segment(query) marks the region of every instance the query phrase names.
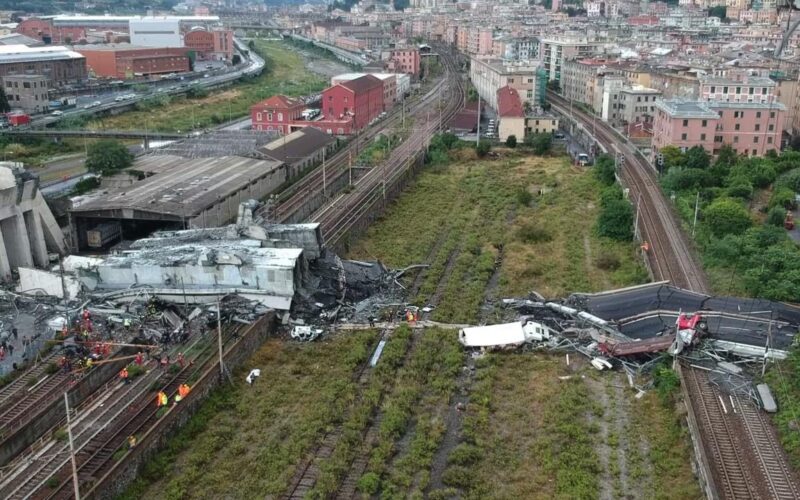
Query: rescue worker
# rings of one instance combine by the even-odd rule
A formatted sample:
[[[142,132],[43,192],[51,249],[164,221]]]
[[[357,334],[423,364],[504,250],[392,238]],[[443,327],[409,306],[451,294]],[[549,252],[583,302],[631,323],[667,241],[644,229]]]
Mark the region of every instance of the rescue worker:
[[[126,384],[130,383],[129,382],[129,375],[127,367],[123,367],[120,372],[119,375],[120,379]]]
[[[129,449],[133,449],[136,447],[137,441],[135,435],[131,435],[128,437],[128,441]]]
[[[86,366],[87,372],[89,369],[90,371],[93,366],[93,360],[91,357],[87,357],[86,362]]]
[[[178,391],[179,394],[181,398],[181,400],[185,398],[191,390],[189,385],[184,383],[179,386]]]
[[[82,314],[83,320],[86,321],[90,319],[91,314],[88,309],[84,308]]]
[[[125,318],[123,322],[123,326],[124,326],[126,330],[130,330],[131,325],[131,321],[130,318]]]
[[[165,369],[167,368],[170,362],[169,355],[165,354],[166,355],[163,355],[160,361],[161,367]]]
[[[143,362],[143,354],[141,351],[137,353],[137,354],[134,361],[136,365],[141,366],[142,366]]]
[[[158,395],[157,396],[157,407],[167,406],[168,402],[168,396],[163,391],[159,391]]]
[[[176,362],[179,364],[180,368],[184,368],[185,361],[184,356],[182,352],[180,352],[177,357],[177,358]]]
[[[182,400],[182,396],[180,394],[176,394],[174,397],[173,407],[174,406],[175,406]]]
[[[13,357],[14,345],[10,343],[8,345],[8,352],[9,356]]]
[[[17,328],[12,328],[12,334],[15,340],[19,339],[18,338],[18,332]]]

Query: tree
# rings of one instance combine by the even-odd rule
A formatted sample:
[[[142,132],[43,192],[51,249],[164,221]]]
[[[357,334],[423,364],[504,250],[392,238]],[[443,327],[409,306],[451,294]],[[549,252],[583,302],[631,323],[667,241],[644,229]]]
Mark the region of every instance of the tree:
[[[231,62],[233,66],[237,65],[241,63],[241,56],[238,54],[234,54],[232,57]]]
[[[597,221],[597,231],[600,236],[608,237],[620,241],[631,241],[633,237],[633,211],[630,203],[622,198],[622,192],[618,186],[613,186],[604,192],[601,199],[601,209]]]
[[[614,159],[606,154],[598,156],[595,162],[594,173],[596,178],[605,185],[610,185],[614,184],[616,180],[615,175],[615,166]]]
[[[508,136],[505,142],[505,145],[510,148],[515,148],[517,144],[517,140],[516,136],[512,134]]]
[[[713,234],[717,236],[723,236],[727,234],[738,234],[743,232],[753,224],[749,213],[745,207],[738,201],[728,198],[718,198],[707,207],[703,212],[704,219]]]
[[[114,140],[101,140],[89,146],[87,153],[86,168],[91,172],[96,173],[100,173],[104,175],[112,174],[120,170],[131,166],[133,162],[133,156],[127,148],[121,142]]]
[[[727,10],[726,6],[716,6],[709,8],[708,13],[709,17],[717,17],[721,20],[724,20],[726,18]]]
[[[11,108],[9,103],[5,92],[1,85],[0,87],[0,113],[5,113],[9,112]]]
[[[684,158],[683,154],[679,148],[675,146],[669,145],[659,150],[659,152],[663,157],[664,162],[663,166],[665,171],[671,168],[675,167],[679,167],[684,165]]]
[[[780,206],[776,206],[769,210],[765,223],[777,227],[783,227],[784,219],[786,214],[786,210]]]
[[[480,140],[476,146],[476,151],[478,156],[483,157],[487,155],[491,149],[491,145],[488,141]]]
[[[552,135],[547,133],[541,133],[537,134],[530,134],[525,137],[525,144],[533,150],[534,154],[541,155],[545,155],[550,151],[552,144]]]
[[[710,156],[702,146],[694,146],[687,150],[684,158],[685,166],[689,168],[698,169],[705,169],[709,167],[710,163]]]

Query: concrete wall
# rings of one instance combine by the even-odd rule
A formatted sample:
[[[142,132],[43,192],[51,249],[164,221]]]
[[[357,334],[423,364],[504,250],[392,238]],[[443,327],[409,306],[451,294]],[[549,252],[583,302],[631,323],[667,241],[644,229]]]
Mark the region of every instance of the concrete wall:
[[[64,286],[63,288],[61,276],[53,272],[23,267],[18,268],[20,283],[18,290],[21,292],[34,294],[41,293],[59,298],[63,298],[63,289],[66,288],[69,300],[76,298],[81,288],[81,283],[73,276],[64,276],[63,280]]]
[[[99,478],[92,489],[86,494],[86,498],[111,499],[122,493],[127,486],[137,477],[145,462],[151,458],[167,444],[168,438],[184,425],[199,408],[211,392],[221,384],[218,362],[214,362],[194,385],[190,393],[177,407],[173,407],[161,418],[156,426],[140,437],[139,442],[135,449],[126,454],[123,460],[117,462],[103,477]],[[245,363],[255,350],[275,331],[275,313],[269,313],[250,326],[237,342],[224,351],[223,358],[226,368],[235,374],[235,368]]]

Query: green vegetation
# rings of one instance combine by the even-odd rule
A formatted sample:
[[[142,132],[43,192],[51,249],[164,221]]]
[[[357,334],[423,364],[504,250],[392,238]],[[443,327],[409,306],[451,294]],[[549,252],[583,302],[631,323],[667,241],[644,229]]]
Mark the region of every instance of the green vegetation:
[[[327,498],[332,496],[337,490],[341,480],[360,450],[363,434],[376,410],[381,403],[383,397],[395,384],[398,370],[403,364],[412,336],[411,330],[407,325],[403,325],[392,333],[392,335],[386,344],[379,361],[369,379],[366,387],[348,410],[339,414],[345,416],[340,437],[331,456],[319,463],[320,474],[314,487],[310,493],[312,498]]]
[[[791,463],[794,468],[800,467],[800,348],[793,346],[787,359],[775,362],[770,368],[766,375],[766,381],[772,390],[778,406],[778,410],[773,419],[775,423],[784,449],[787,453]]]
[[[660,181],[668,196],[674,196],[676,208],[686,224],[693,224],[695,204],[698,200],[699,216],[695,234],[713,288],[719,293],[746,295],[793,302],[800,300],[800,273],[796,272],[800,263],[800,250],[783,229],[778,208],[788,209],[795,205],[794,197],[800,190],[800,152],[787,151],[779,156],[774,153],[763,158],[738,157],[730,147],[724,147],[713,165],[702,148],[692,148],[684,154],[672,146],[663,149],[665,173]]]
[[[105,175],[111,175],[132,165],[134,156],[125,145],[118,141],[114,140],[101,140],[89,146],[85,164],[88,172],[99,173]]]
[[[634,214],[630,203],[623,198],[623,192],[619,185],[615,184],[606,188],[602,193],[600,203],[600,211],[597,222],[597,231],[600,236],[607,237],[619,241],[632,241],[633,237],[633,222]]]
[[[354,400],[357,388],[352,374],[368,357],[375,335],[372,330],[339,335],[310,344],[289,344],[281,340],[268,340],[243,367],[234,373],[235,385],[225,385],[214,391],[198,412],[168,442],[165,449],[146,464],[142,473],[120,498],[217,498],[229,496],[248,498],[282,494],[286,489],[297,465],[324,431],[337,424]],[[251,367],[261,367],[263,376],[250,386],[244,383],[244,376]]]
[[[546,133],[540,133],[536,134],[530,134],[526,136],[524,140],[525,146],[531,148],[534,154],[542,156],[548,154],[552,147],[552,134]]]
[[[370,227],[366,237],[353,245],[350,253],[357,258],[377,258],[396,268],[427,261],[431,267],[426,271],[416,303],[425,304],[438,292],[441,296],[433,318],[444,321],[475,322],[487,285],[499,258],[499,293],[505,296],[521,295],[535,289],[546,296],[560,296],[571,291],[590,291],[645,282],[646,274],[637,260],[634,245],[598,236],[593,215],[600,202],[601,184],[584,169],[574,168],[563,158],[536,158],[525,156],[516,150],[503,152],[498,160],[476,161],[476,152],[471,146],[445,134],[432,139],[429,155],[429,167],[418,179],[410,190],[392,205],[379,223]],[[439,286],[446,273],[448,278]]]
[[[512,149],[516,147],[517,145],[517,139],[515,135],[509,135],[506,140],[505,143],[506,147],[512,148]]]
[[[361,478],[368,486],[374,484],[371,478],[385,478],[378,485],[382,496],[394,498],[402,494],[422,495],[428,483],[431,464],[444,432],[443,415],[455,386],[455,381],[463,362],[463,356],[453,331],[433,328],[420,333],[423,337],[404,366],[398,371],[394,388],[385,398],[380,410],[382,415],[377,441],[374,445],[369,456],[368,472]],[[410,440],[404,449],[398,449],[398,441],[405,436]]]
[[[248,115],[250,105],[279,93],[294,96],[309,95],[324,88],[325,81],[307,70],[300,54],[282,42],[257,40],[253,43],[256,50],[266,61],[266,68],[260,76],[243,79],[232,87],[207,91],[199,87],[191,87],[186,97],[167,98],[155,97],[147,100],[136,110],[119,115],[102,118],[89,122],[88,127],[94,129],[146,129],[169,132],[208,128],[232,119]]]

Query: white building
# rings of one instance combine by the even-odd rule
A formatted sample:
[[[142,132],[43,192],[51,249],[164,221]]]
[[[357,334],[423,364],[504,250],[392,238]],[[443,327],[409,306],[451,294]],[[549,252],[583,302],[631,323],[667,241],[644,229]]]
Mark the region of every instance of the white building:
[[[129,22],[130,36],[131,44],[136,46],[157,47],[182,47],[183,43],[180,28],[180,20],[177,18],[143,18],[139,19],[131,19]]]

